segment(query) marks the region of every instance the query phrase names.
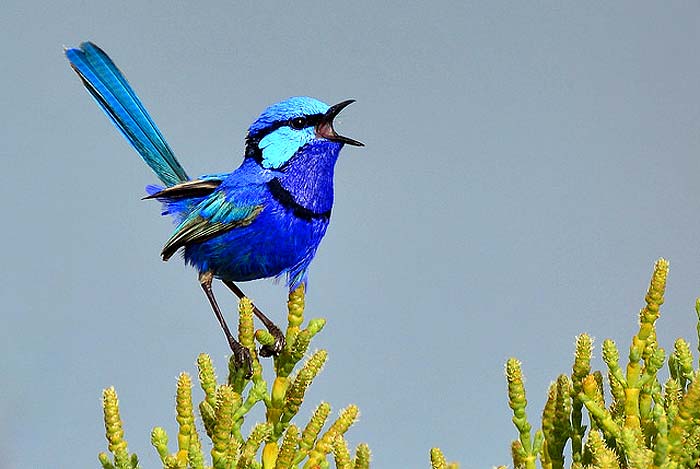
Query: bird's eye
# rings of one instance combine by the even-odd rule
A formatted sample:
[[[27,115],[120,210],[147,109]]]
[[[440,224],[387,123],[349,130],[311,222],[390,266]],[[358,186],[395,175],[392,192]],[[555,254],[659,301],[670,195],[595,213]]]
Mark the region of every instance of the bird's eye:
[[[296,117],[298,118],[291,119],[289,123],[290,126],[294,129],[299,130],[305,128],[307,125],[306,119],[302,117]]]

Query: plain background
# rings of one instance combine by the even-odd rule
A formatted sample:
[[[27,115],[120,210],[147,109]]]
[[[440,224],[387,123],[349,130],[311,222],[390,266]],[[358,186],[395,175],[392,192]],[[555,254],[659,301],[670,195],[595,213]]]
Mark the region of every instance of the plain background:
[[[118,390],[129,448],[139,454],[144,468],[160,465],[148,438],[153,425],[164,425],[175,442],[174,388],[180,370],[193,373],[196,354],[209,351],[223,376],[228,348],[192,272],[176,259],[166,264],[157,255],[172,228],[155,203],[140,200],[153,176],[86,93],[63,57],[62,48],[90,39],[104,48],[125,72],[190,175],[231,170],[240,164],[246,128],[268,104],[293,95],[312,95],[330,103],[356,98],[336,125],[341,132],[366,142],[365,149],[345,148],[336,170],[336,199],[331,226],[310,272],[307,317],[325,316],[329,323],[314,345],[330,350],[328,364],[306,396],[301,423],[322,398],[338,410],[351,402],[359,405],[363,416],[347,436],[352,445],[370,443],[375,468],[427,468],[429,447],[438,446],[467,469],[509,463],[509,442],[516,437],[507,405],[503,365],[509,355],[523,359],[531,420],[538,422],[547,386],[560,373],[570,371],[574,339],[579,332],[617,340],[624,358],[655,260],[663,255],[672,261],[667,298],[659,325],[659,340],[668,350],[678,335],[696,344],[694,302],[700,291],[700,119],[699,92],[700,3],[696,2],[305,2],[266,4],[262,2],[38,2],[4,1],[0,25],[2,45],[0,153],[2,169],[0,380],[0,467],[98,467],[96,453],[105,450],[100,403],[101,388],[114,384]],[[285,287],[266,280],[242,286],[279,323],[284,319]],[[235,302],[220,288],[221,300],[233,322]]]

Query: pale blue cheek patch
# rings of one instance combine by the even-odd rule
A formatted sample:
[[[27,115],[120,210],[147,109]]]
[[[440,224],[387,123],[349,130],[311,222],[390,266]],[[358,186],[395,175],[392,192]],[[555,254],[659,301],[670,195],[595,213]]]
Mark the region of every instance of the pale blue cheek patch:
[[[263,160],[262,167],[269,169],[278,169],[292,157],[300,147],[311,141],[314,137],[314,133],[313,129],[307,129],[297,130],[284,126],[265,136],[259,143],[259,147],[262,151]]]

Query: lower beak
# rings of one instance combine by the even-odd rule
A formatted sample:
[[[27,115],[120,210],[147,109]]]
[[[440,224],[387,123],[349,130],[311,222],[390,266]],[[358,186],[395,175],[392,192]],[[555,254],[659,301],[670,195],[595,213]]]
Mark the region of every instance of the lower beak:
[[[364,144],[358,141],[338,134],[333,127],[333,120],[343,109],[354,102],[356,100],[350,99],[334,105],[329,108],[315,128],[317,136],[336,142],[357,146],[364,146]]]

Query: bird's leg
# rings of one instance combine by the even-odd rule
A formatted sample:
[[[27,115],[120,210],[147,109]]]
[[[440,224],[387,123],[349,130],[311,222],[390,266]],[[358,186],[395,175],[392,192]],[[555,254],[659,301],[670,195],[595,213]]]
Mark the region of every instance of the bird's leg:
[[[264,357],[277,356],[284,349],[285,343],[285,338],[283,332],[264,314],[253,304],[253,312],[262,322],[275,340],[272,345],[264,345],[260,350],[260,355]],[[246,296],[239,287],[233,282],[226,280],[222,280],[225,285],[240,299]]]
[[[232,334],[225,321],[214,295],[211,287],[213,276],[211,272],[207,272],[199,274],[199,281],[223,330],[233,354],[234,360],[238,367],[246,367],[246,377],[252,376],[252,361],[249,350],[236,340]]]

